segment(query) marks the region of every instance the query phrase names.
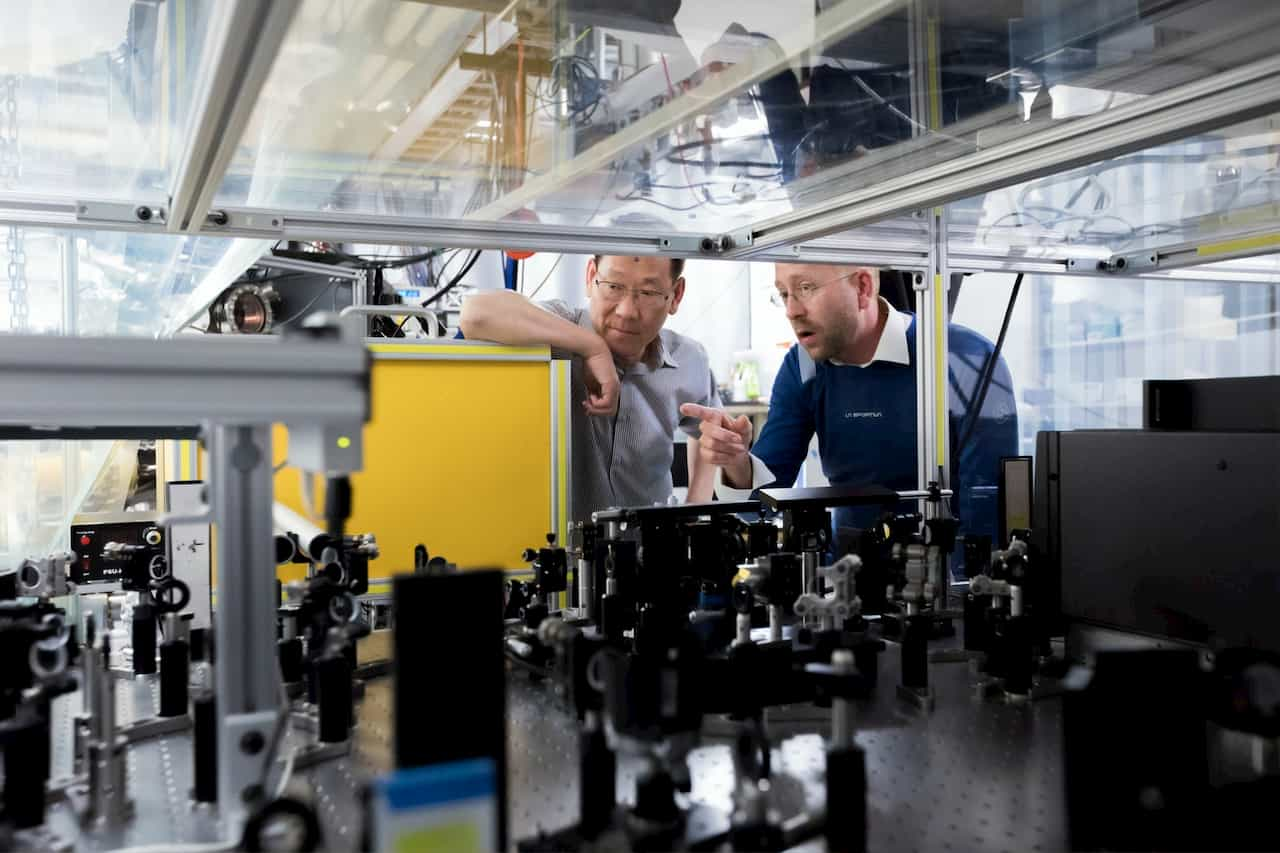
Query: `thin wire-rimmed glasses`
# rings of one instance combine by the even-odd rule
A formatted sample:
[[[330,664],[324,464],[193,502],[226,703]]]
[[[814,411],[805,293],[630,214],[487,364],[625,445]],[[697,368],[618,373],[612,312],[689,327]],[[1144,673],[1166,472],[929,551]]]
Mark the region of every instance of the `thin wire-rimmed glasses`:
[[[783,286],[777,288],[770,296],[770,301],[775,306],[785,308],[792,297],[802,305],[809,303],[817,291],[831,283],[848,277],[848,273],[817,283],[810,281],[801,281],[789,287]]]
[[[672,294],[646,289],[636,289],[630,288],[625,285],[596,278],[594,283],[601,298],[609,304],[616,304],[625,299],[628,293],[633,295],[638,305],[643,309],[650,309],[655,310],[666,305]]]

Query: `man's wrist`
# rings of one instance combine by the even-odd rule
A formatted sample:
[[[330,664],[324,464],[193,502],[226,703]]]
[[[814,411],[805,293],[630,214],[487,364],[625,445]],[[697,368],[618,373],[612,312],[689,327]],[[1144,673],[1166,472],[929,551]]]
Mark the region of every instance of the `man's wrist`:
[[[753,469],[750,454],[744,454],[741,459],[724,468],[722,476],[724,483],[732,488],[743,489],[751,489],[753,478]]]
[[[582,336],[581,345],[575,350],[584,358],[589,358],[611,354],[608,345],[603,338],[592,330],[582,329]]]

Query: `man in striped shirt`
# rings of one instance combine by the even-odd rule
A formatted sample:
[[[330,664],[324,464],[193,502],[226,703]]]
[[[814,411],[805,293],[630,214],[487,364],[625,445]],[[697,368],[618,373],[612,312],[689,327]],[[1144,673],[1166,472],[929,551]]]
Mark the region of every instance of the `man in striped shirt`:
[[[559,300],[535,303],[509,290],[474,294],[463,306],[461,325],[464,336],[513,345],[550,345],[555,356],[573,358],[573,518],[587,520],[592,512],[610,507],[666,504],[672,493],[672,441],[677,427],[688,435],[689,502],[711,500],[714,470],[698,451],[699,419],[679,414],[679,404],[695,400],[710,408],[720,405],[706,350],[697,342],[663,327],[667,317],[676,314],[684,294],[683,260],[648,257],[593,256],[586,266],[587,308],[574,308]]]

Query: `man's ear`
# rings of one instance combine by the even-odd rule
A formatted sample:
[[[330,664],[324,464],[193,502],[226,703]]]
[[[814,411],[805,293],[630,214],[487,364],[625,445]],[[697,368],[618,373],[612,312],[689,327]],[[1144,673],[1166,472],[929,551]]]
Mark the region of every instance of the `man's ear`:
[[[864,268],[859,268],[854,275],[854,279],[857,289],[858,306],[860,310],[865,310],[875,302],[877,295],[874,278],[871,272]]]
[[[675,315],[682,300],[685,290],[685,278],[682,276],[675,281],[668,311],[669,315]]]
[[[587,297],[590,298],[591,285],[596,278],[598,273],[596,262],[594,257],[589,257],[587,263],[585,271],[585,283],[584,285]]]

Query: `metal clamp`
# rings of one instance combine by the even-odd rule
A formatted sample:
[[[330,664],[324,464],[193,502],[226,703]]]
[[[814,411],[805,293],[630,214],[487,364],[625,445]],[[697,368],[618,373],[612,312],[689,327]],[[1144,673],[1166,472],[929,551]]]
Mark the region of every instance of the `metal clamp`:
[[[80,200],[75,204],[76,221],[83,224],[101,223],[115,225],[152,226],[163,228],[167,220],[167,210],[164,204],[158,201],[150,203],[127,203]]]

